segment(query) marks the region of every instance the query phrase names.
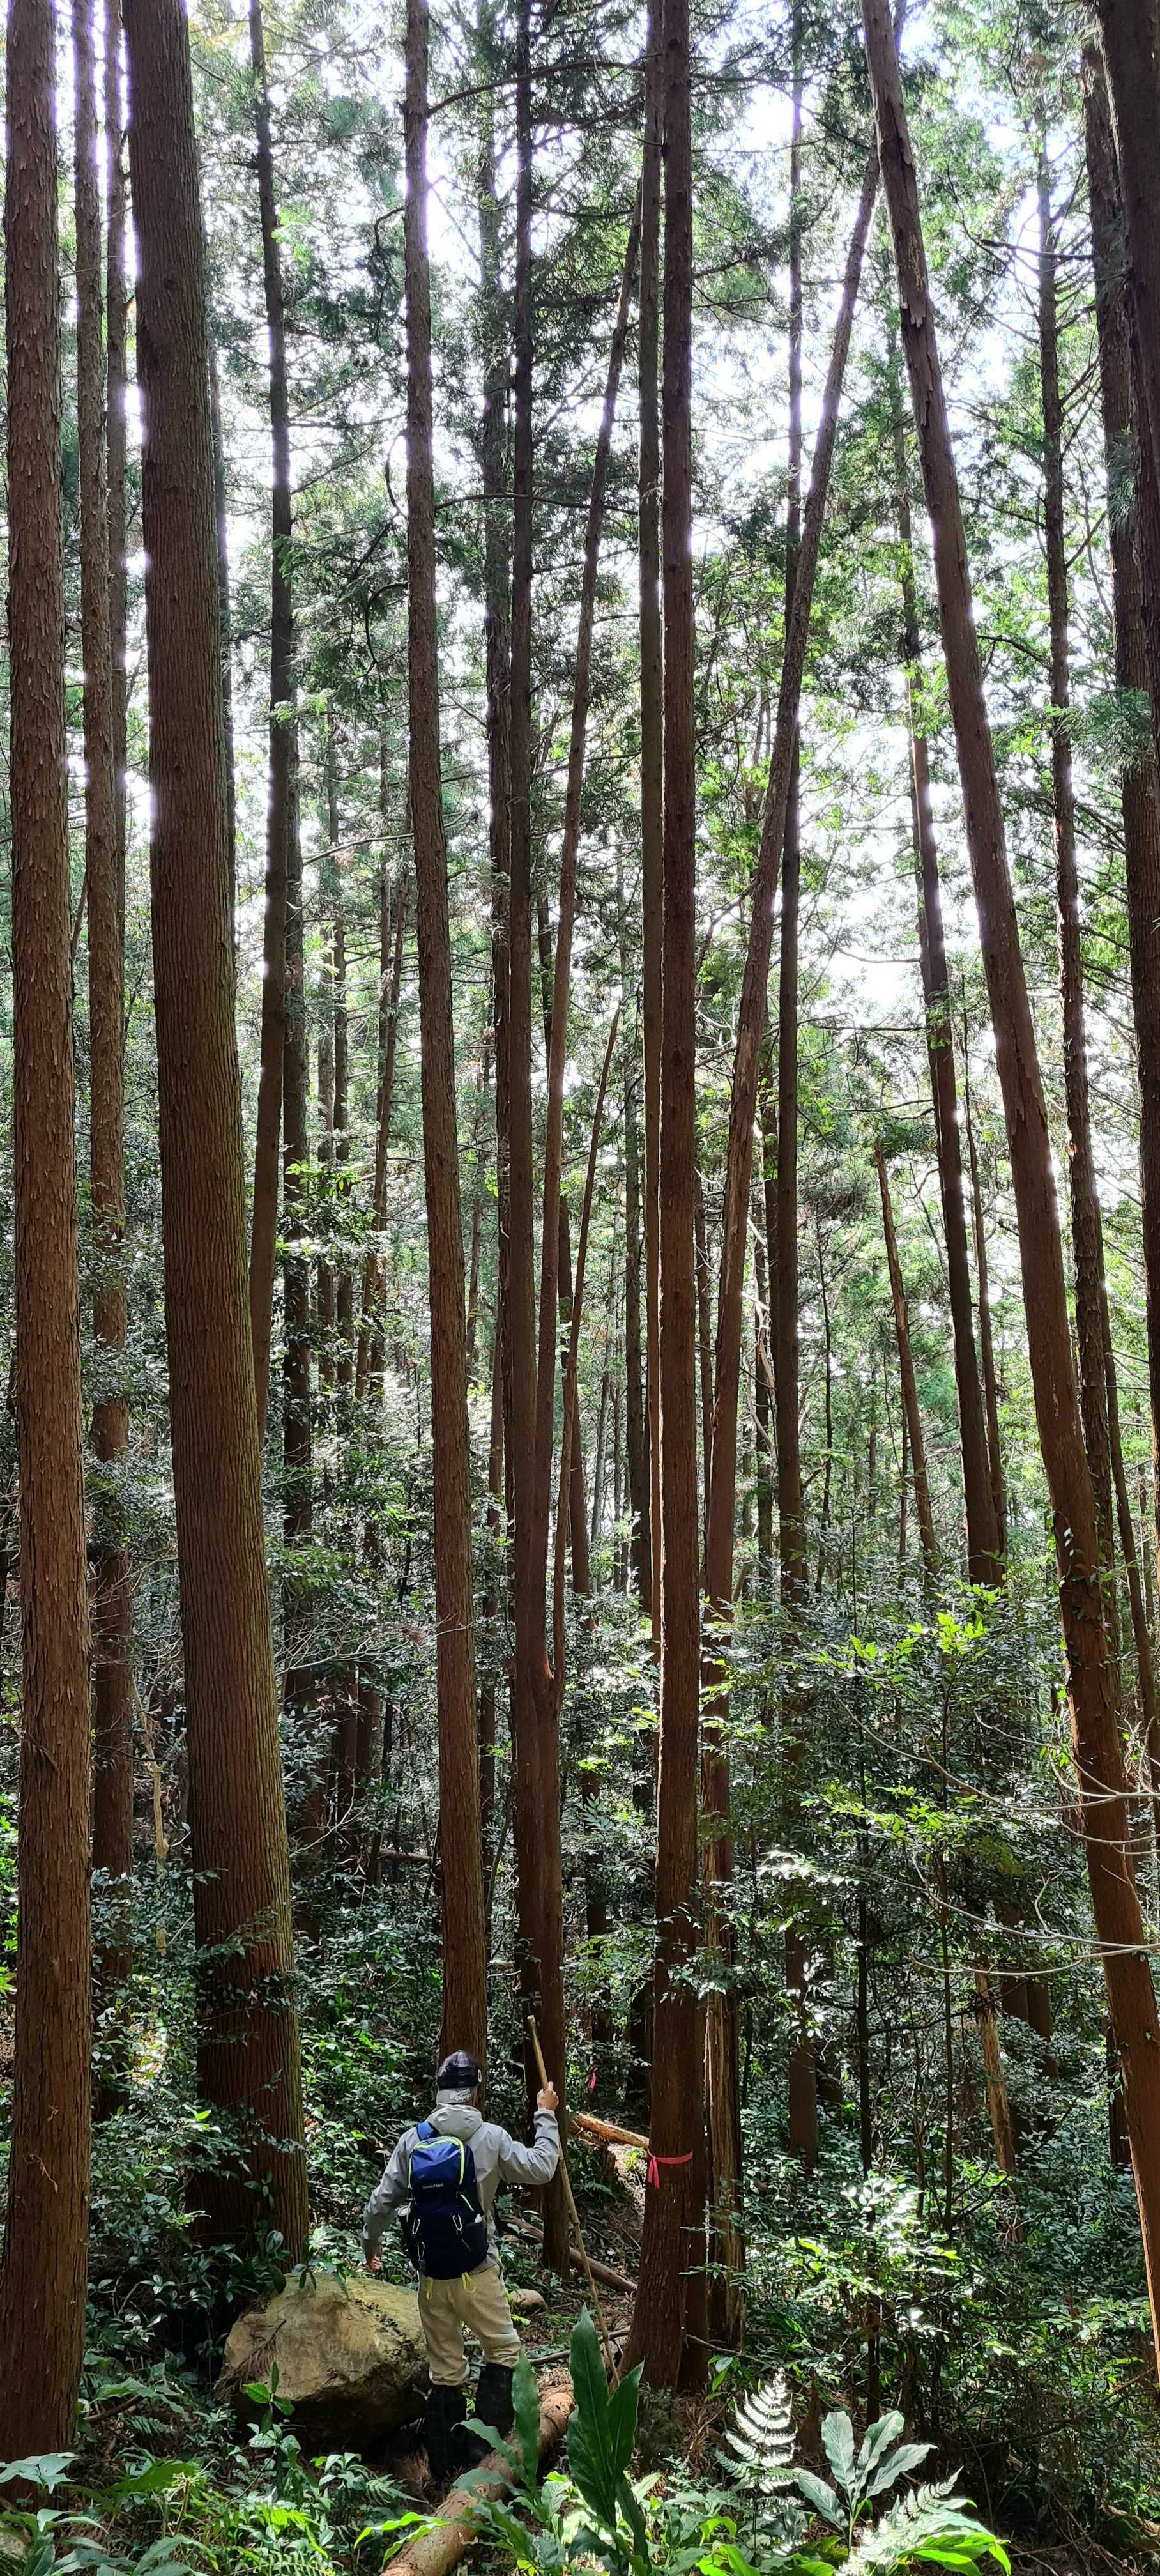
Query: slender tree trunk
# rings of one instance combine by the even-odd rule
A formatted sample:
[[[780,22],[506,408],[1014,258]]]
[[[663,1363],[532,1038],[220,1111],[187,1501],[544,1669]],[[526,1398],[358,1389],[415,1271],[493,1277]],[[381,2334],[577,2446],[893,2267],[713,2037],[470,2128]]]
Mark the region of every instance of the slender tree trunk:
[[[586,1486],[581,1423],[577,1412],[571,1446],[570,1474],[566,1506],[566,1523],[571,1539],[574,1593],[586,1595],[590,1589]],[[573,1300],[570,1216],[566,1193],[561,1189],[558,1206],[558,1319],[562,1366],[568,1340]],[[546,899],[537,896],[537,926],[545,1052],[550,1054],[554,984],[554,957]]]
[[[1014,2178],[1016,2171],[1016,2152],[1013,2126],[1002,2063],[993,1997],[989,1978],[982,1970],[975,1975],[975,2014],[983,2066],[987,2104],[997,2167],[1009,2178]]]
[[[416,871],[423,1122],[429,1269],[443,1962],[443,2048],[466,2048],[482,2058],[486,2048],[486,1964],[476,1701],[469,1444],[464,1327],[464,1273],[460,1202],[447,868],[442,808],[437,643],[430,294],[427,236],[427,79],[428,23],[426,0],[408,0],[404,123],[407,185],[404,226],[407,351],[408,641],[411,795]]]
[[[559,1808],[554,1775],[542,1781],[541,1707],[549,1697],[543,1598],[537,1603],[534,1527],[536,1346],[531,1063],[532,1024],[531,741],[531,660],[533,452],[532,145],[529,0],[520,0],[516,37],[516,258],[514,315],[513,530],[510,632],[510,878],[508,952],[509,1105],[508,1116],[509,1251],[504,1356],[511,1387],[508,1450],[512,1473],[514,1654],[512,1711],[518,1960],[523,2003],[551,2027],[548,2046],[563,2032],[558,1959],[554,1941],[554,1894],[558,1879]],[[567,2271],[567,2233],[548,2221],[562,2270]],[[529,2097],[537,2082],[534,2058],[525,2052]]]
[[[959,493],[930,304],[915,173],[889,16],[883,0],[863,0],[863,21],[900,287],[901,317],[935,557],[942,632],[1016,1202],[1031,1367],[1040,1439],[1054,1516],[1072,1734],[1094,1918],[1123,2080],[1154,2326],[1160,2334],[1160,2027],[1129,1848],[1123,1764],[1101,1587],[1096,1518],[1070,1346],[1061,1239],[1046,1115],[1008,868],[993,749],[985,704]]]
[[[478,448],[483,498],[484,634],[492,920],[492,973],[495,1061],[497,1248],[497,1337],[502,1370],[501,1394],[506,1475],[510,1477],[512,1432],[510,1348],[501,1321],[510,1311],[510,1160],[511,1094],[510,996],[511,698],[507,409],[511,365],[509,300],[503,288],[501,258],[502,219],[498,195],[494,115],[495,87],[504,66],[497,39],[494,0],[478,0],[477,33],[481,87],[478,186],[481,285],[479,316],[484,395]]]
[[[1124,495],[1131,482],[1132,442],[1131,354],[1124,279],[1124,236],[1106,87],[1094,47],[1084,57],[1085,130],[1104,440],[1110,504],[1107,515],[1112,572],[1116,683],[1119,690],[1145,693],[1149,682],[1139,550],[1140,529],[1139,492],[1134,492],[1132,513],[1125,517]],[[1150,742],[1125,769],[1121,793],[1137,1073],[1140,1096],[1140,1152],[1142,1223],[1153,1456],[1160,1441],[1160,785],[1154,744]],[[1153,1552],[1160,1541],[1153,1512]]]
[[[232,632],[228,532],[228,499],[225,444],[221,410],[220,375],[212,312],[209,317],[208,348],[210,409],[219,613],[228,845],[230,866],[230,909],[231,935],[236,938],[237,867],[236,862],[236,785],[232,673]]]
[[[663,590],[664,631],[663,1021],[660,1164],[662,1510],[660,1731],[656,1895],[657,1926],[651,2136],[656,2175],[646,2194],[642,2251],[627,2358],[642,2361],[649,2384],[704,2383],[705,2347],[688,2339],[698,2278],[703,2279],[705,2166],[702,2047],[696,1998],[685,1971],[697,1948],[698,1876],[697,1796],[700,1675],[699,1561],[693,1252],[696,1006],[691,413],[692,203],[688,0],[668,0],[665,15],[664,127],[665,169]]]
[[[410,882],[404,866],[391,881],[385,848],[380,895],[380,964],[376,1112],[376,1149],[372,1193],[371,1220],[375,1235],[380,1238],[385,1224],[387,1167],[392,1117],[403,953],[410,906]],[[381,1251],[376,1246],[364,1256],[355,1375],[355,1403],[364,1399],[374,1349],[382,1340],[381,1306],[385,1280]]]
[[[7,2460],[70,2445],[83,2351],[88,2213],[90,2034],[89,1881],[90,1781],[88,1647],[76,1230],[61,512],[61,424],[54,20],[47,0],[9,0],[5,236],[11,761],[16,1357],[23,1677],[17,1866],[16,2015],[6,2219],[0,2274],[0,2449]]]
[[[713,1429],[713,1373],[710,1264],[703,1179],[698,1165],[694,1175],[694,1240],[697,1318],[697,1344],[701,1410],[702,1450],[702,1488],[707,1497],[710,1485]]]
[[[504,1472],[503,1437],[503,1378],[500,1318],[498,1308],[492,1353],[487,1519],[489,1550],[481,1606],[481,1630],[485,1660],[484,1675],[479,1685],[478,1712],[481,1835],[487,1904],[488,1955],[490,1951],[490,1898],[495,1809],[497,1697],[494,1666],[501,1650],[498,1629],[499,1594],[498,1553],[503,1522]]]
[[[94,1500],[93,1642],[94,1744],[93,1863],[105,1883],[109,1932],[94,1961],[102,2041],[111,2043],[98,2094],[98,2108],[110,2108],[118,2090],[115,2079],[117,1999],[131,1964],[129,1899],[132,1873],[131,1608],[120,1491],[129,1430],[123,1378],[127,1316],[124,1279],[123,1070],[123,860],[117,816],[102,338],[101,238],[97,113],[91,0],[73,0],[77,339],[77,406],[81,535],[81,598],[90,1044],[90,1180],[97,1275],[92,1326],[100,1363],[91,1434],[98,1475]]]
[[[298,804],[298,768],[296,745],[292,757],[287,848],[283,1101],[283,1203],[286,1244],[283,1275],[285,1346],[283,1362],[283,1502],[285,1535],[291,1543],[309,1533],[312,1519],[312,1464],[310,1290],[310,1263],[298,1248],[307,1226],[308,1078],[304,977],[303,877]]]
[[[319,893],[322,924],[321,995],[317,1064],[318,1161],[324,1197],[323,1232],[333,1229],[335,1210],[335,912],[338,824],[332,709],[326,709],[324,755],[326,852],[319,869]],[[333,1388],[335,1369],[335,1276],[333,1263],[324,1250],[319,1255],[316,1268],[318,1344],[318,1377],[320,1390]]]
[[[292,501],[284,294],[274,176],[261,0],[249,0],[249,26],[269,374],[269,405],[273,467],[271,513],[271,637],[268,810],[259,1078],[250,1261],[250,1302],[259,1438],[263,1442],[268,1394],[278,1206],[278,1170],[285,1040],[287,879],[293,733]]]
[[[642,1038],[644,1085],[644,1223],[646,1341],[645,1372],[649,1438],[651,1605],[654,1650],[660,1652],[660,1570],[661,1558],[659,1174],[662,1010],[663,816],[663,662],[660,539],[659,324],[662,57],[659,22],[663,0],[648,0],[646,19],[640,257],[638,530],[642,937]]]
[[[977,1146],[971,1108],[969,1061],[970,1027],[964,1006],[963,1029],[963,1091],[964,1123],[968,1146],[979,1315],[979,1346],[987,1425],[989,1466],[996,1521],[1003,1553],[1006,1545],[1006,1498],[999,1425],[998,1394],[989,1285],[989,1268]]]
[[[630,949],[629,924],[624,901],[622,861],[617,849],[617,893],[623,1021],[623,1103],[625,1184],[625,1336],[626,1422],[630,1508],[632,1519],[632,1566],[643,1615],[651,1618],[652,1592],[650,1471],[646,1376],[642,1364],[640,1269],[641,1235],[641,1163],[638,1109],[640,1053],[630,1034],[629,997],[636,987]]]
[[[1153,483],[1160,483],[1160,57],[1154,0],[1095,0],[1116,144],[1127,254],[1136,329],[1140,438],[1148,452]],[[1153,728],[1160,731],[1160,703],[1155,695],[1160,663],[1152,662]],[[1160,638],[1160,604],[1144,600],[1153,633]]]
[[[1050,174],[1044,145],[1038,172],[1039,251],[1038,316],[1043,430],[1044,514],[1050,645],[1052,795],[1056,862],[1057,916],[1079,1392],[1084,1438],[1095,1503],[1097,1539],[1108,1613],[1114,1602],[1113,1504],[1103,1323],[1104,1277],[1102,1226],[1091,1133],[1074,792],[1071,761],[1069,608],[1064,514],[1063,425],[1059,378],[1056,271],[1057,245],[1050,199]]]
[[[910,1342],[908,1306],[897,1245],[884,1151],[880,1142],[875,1145],[874,1161],[879,1183],[905,1422],[912,1467],[916,1506],[925,1571],[932,1583],[937,1580],[940,1559],[932,1512],[923,1430]]]
[[[759,1582],[763,1585],[770,1581],[773,1557],[773,1455],[771,1434],[770,1387],[767,1372],[768,1267],[761,1228],[763,1214],[761,1210],[755,1229],[754,1250],[756,1293],[754,1328],[754,1368],[757,1519]]]
[[[1003,1526],[996,1516],[982,1384],[974,1337],[966,1213],[956,1089],[953,1029],[927,743],[917,716],[921,678],[921,651],[913,561],[909,484],[904,437],[901,389],[896,373],[896,336],[891,332],[891,398],[904,631],[903,640],[911,750],[911,804],[919,889],[919,944],[926,1016],[926,1033],[950,1298],[966,1521],[969,1581],[989,1586],[997,1579],[1003,1551]]]
[[[834,1449],[833,1397],[833,1335],[825,1267],[824,1247],[820,1219],[815,1216],[815,1234],[820,1298],[823,1320],[825,1462],[823,1476],[823,1491],[819,1525],[818,1567],[815,1591],[820,1594],[825,1578],[831,1513]]]
[[[350,1191],[349,1016],[348,1012],[345,892],[340,852],[341,830],[335,730],[332,709],[328,713],[326,750],[328,826],[331,854],[334,1097],[333,1104],[334,1206],[340,1246],[335,1278],[335,1321],[337,1336],[337,1376],[341,1419],[347,1418],[354,1387],[356,1357],[355,1272],[343,1241]]]
[[[130,76],[130,159],[138,264],[138,368],[143,420],[142,501],[151,736],[153,940],[166,1319],[183,1638],[195,1937],[199,1953],[198,2070],[202,2100],[241,2124],[242,2150],[197,2186],[215,2226],[237,2240],[254,2226],[256,2177],[269,2194],[268,2211],[292,2260],[305,2240],[307,2212],[297,2025],[293,1999],[289,1875],[264,1548],[252,1346],[247,1309],[240,1093],[235,1028],[204,286],[188,32],[181,0],[124,0]]]
[[[126,406],[127,384],[126,349],[127,296],[125,275],[126,197],[123,151],[120,0],[105,0],[103,85],[106,165],[106,438],[110,672],[118,885],[123,940],[127,773],[127,713]]]

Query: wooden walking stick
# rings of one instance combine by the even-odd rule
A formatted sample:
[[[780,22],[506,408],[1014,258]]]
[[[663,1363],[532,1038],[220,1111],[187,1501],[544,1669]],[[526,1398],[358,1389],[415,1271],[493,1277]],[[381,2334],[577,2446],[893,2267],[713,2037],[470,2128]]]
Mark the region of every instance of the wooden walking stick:
[[[575,2234],[578,2249],[592,2299],[599,2332],[605,2348],[613,2386],[618,2384],[620,2371],[603,2311],[598,2290],[585,2245],[566,2161],[566,2153],[562,2142],[559,2169],[564,2193]],[[535,2018],[529,2014],[527,2021],[542,2087],[553,2090],[545,2065]]]

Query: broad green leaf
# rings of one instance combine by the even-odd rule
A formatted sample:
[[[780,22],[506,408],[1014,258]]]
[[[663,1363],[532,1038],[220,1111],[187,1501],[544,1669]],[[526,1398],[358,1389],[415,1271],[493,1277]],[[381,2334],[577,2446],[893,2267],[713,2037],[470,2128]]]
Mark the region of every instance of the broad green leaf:
[[[822,2442],[832,2470],[840,2486],[848,2489],[854,2468],[855,2448],[853,2425],[849,2416],[843,2410],[836,2410],[827,2415],[822,2426]]]
[[[810,2471],[798,2469],[794,2474],[794,2483],[818,2513],[840,2530],[845,2527],[846,2518],[842,2511],[837,2493],[822,2479]]]
[[[929,2443],[912,2443],[903,2445],[882,2462],[870,2483],[867,2492],[872,2497],[884,2492],[899,2479],[914,2470],[929,2454],[933,2446]]]
[[[875,2465],[889,2445],[895,2442],[905,2429],[905,2420],[901,2412],[891,2411],[868,2428],[858,2454],[857,2465],[860,2470],[867,2471]]]

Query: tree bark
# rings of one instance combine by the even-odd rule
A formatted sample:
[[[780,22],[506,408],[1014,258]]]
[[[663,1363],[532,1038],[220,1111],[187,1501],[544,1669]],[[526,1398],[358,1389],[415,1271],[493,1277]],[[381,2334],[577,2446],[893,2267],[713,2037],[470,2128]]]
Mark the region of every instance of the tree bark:
[[[283,1222],[286,1245],[283,1268],[285,1346],[282,1371],[283,1505],[285,1535],[291,1543],[309,1533],[312,1517],[312,1392],[309,1261],[298,1248],[306,1228],[306,1169],[309,1153],[302,856],[299,824],[297,743],[292,748],[287,844],[283,1101]]]
[[[90,2034],[89,1884],[90,1722],[76,1224],[61,514],[61,423],[54,19],[48,0],[9,0],[5,233],[11,758],[16,1364],[23,1676],[17,1864],[16,2015],[6,2219],[0,2274],[0,2449],[6,2459],[69,2446],[83,2351],[88,2213]]]
[[[875,1144],[874,1159],[879,1184],[904,1413],[912,1468],[916,1506],[925,1571],[931,1582],[937,1580],[940,1558],[933,1518],[923,1432],[909,1332],[908,1307],[896,1239],[888,1177],[881,1142]]]
[[[685,1973],[697,1949],[698,1879],[697,1797],[700,1676],[699,1562],[693,1249],[696,1032],[694,649],[692,582],[691,320],[693,275],[689,25],[687,0],[666,0],[664,33],[665,224],[663,415],[664,760],[662,1054],[660,1165],[662,1507],[660,1729],[651,2141],[658,2177],[646,2193],[641,2262],[627,2355],[652,2385],[704,2384],[706,2348],[689,2340],[698,2275],[703,2279],[705,2166],[702,2047],[696,1998]]]
[[[903,643],[911,753],[912,820],[919,887],[919,943],[935,1136],[947,1263],[963,1475],[969,1581],[990,1586],[999,1576],[1003,1551],[1003,1527],[997,1516],[988,1445],[984,1400],[973,1326],[966,1212],[956,1090],[953,1030],[927,743],[917,713],[921,674],[921,649],[913,560],[910,500],[900,387],[896,375],[896,340],[892,332],[891,400],[904,631]]]
[[[985,1222],[980,1179],[980,1171],[971,1107],[969,1061],[970,1031],[965,1005],[963,1019],[963,1109],[968,1148],[979,1315],[979,1347],[987,1424],[988,1456],[996,1522],[1004,1554],[1006,1543],[1006,1498],[998,1410],[998,1385],[994,1349]]]
[[[410,884],[405,865],[401,865],[392,881],[384,846],[380,899],[380,961],[376,1104],[376,1146],[370,1223],[377,1238],[385,1225],[387,1166],[392,1116],[403,952],[410,908]],[[385,1278],[381,1252],[376,1245],[364,1255],[361,1289],[361,1307],[355,1366],[355,1401],[364,1401],[374,1350],[382,1335],[381,1307]]]
[[[261,0],[249,0],[249,26],[269,375],[269,408],[272,444],[270,705],[268,806],[259,1079],[250,1257],[250,1302],[259,1441],[263,1442],[268,1394],[278,1203],[278,1169],[285,1039],[287,882],[293,728],[292,498],[284,296],[273,163]]]
[[[95,1957],[95,1992],[103,2046],[97,2108],[109,2109],[116,2097],[117,1999],[129,1973],[132,1853],[131,1606],[120,1491],[129,1430],[123,1379],[127,1321],[124,1277],[123,1070],[123,850],[118,831],[113,696],[109,533],[105,452],[98,127],[91,0],[74,0],[72,22],[75,75],[74,139],[77,309],[77,417],[80,497],[81,606],[90,1052],[90,1182],[97,1275],[92,1322],[99,1363],[91,1436],[97,1467],[93,1540],[93,1864],[104,1885],[109,1930]]]
[[[476,1701],[469,1445],[450,937],[440,758],[429,259],[427,241],[427,87],[428,19],[426,0],[408,0],[404,123],[407,184],[404,223],[407,352],[408,636],[411,802],[416,867],[422,1094],[429,1275],[443,1964],[442,2048],[464,2048],[483,2059],[486,2047],[486,1964]]]
[[[629,924],[624,901],[622,860],[617,850],[617,890],[621,983],[625,1197],[625,1352],[627,1463],[632,1526],[631,1561],[642,1614],[651,1619],[652,1595],[651,1533],[651,1495],[646,1375],[642,1365],[640,1266],[641,1238],[641,1160],[638,1110],[640,1051],[630,1032],[629,1000],[636,987],[630,952]]]
[[[1091,1134],[1075,808],[1070,739],[1070,647],[1063,466],[1063,425],[1059,375],[1056,272],[1057,246],[1050,199],[1050,173],[1044,145],[1038,169],[1039,260],[1038,271],[1038,322],[1043,429],[1044,517],[1050,647],[1052,801],[1056,860],[1057,922],[1080,1409],[1095,1506],[1097,1539],[1108,1614],[1114,1601],[1113,1503],[1103,1322],[1104,1274],[1102,1226]]]
[[[118,884],[123,933],[126,830],[127,717],[126,408],[126,196],[123,154],[120,0],[105,0],[103,85],[106,164],[106,434],[110,671]]]
[[[1160,46],[1154,0],[1095,0],[1114,129],[1132,300],[1135,314],[1141,440],[1147,445],[1153,480],[1160,484]],[[1160,605],[1145,602],[1145,609],[1160,632]],[[1153,727],[1160,727],[1160,705],[1153,696]],[[1153,691],[1160,672],[1152,667]]]
[[[1095,1508],[1070,1345],[1061,1238],[1045,1107],[1010,880],[992,742],[986,711],[960,500],[931,310],[916,181],[886,0],[863,0],[863,21],[899,281],[902,328],[934,544],[941,627],[1014,1186],[1036,1414],[1055,1527],[1072,1736],[1094,1919],[1123,2079],[1154,2328],[1160,2331],[1160,2029],[1128,1841],[1124,1772],[1101,1590]]]
[[[184,1658],[195,1937],[199,1954],[198,2073],[202,2100],[241,2124],[239,2153],[198,2185],[215,2227],[237,2241],[253,2227],[257,2177],[291,2260],[305,2241],[307,2210],[297,2026],[293,1999],[289,1874],[263,1534],[253,1355],[248,1321],[239,1073],[236,1047],[204,287],[188,32],[181,0],[124,0],[130,76],[130,162],[138,259],[138,370],[143,422],[142,500],[150,709],[151,868],[166,1321]]]
[[[659,334],[659,274],[662,56],[657,25],[664,0],[648,0],[645,45],[639,301],[639,354],[638,569],[639,601],[642,962],[642,1042],[644,1085],[644,1222],[646,1342],[645,1367],[649,1449],[651,1608],[654,1651],[660,1651],[660,1562],[661,1558],[659,1176],[662,999],[661,984],[663,884],[663,659],[660,546]]]
[[[1121,691],[1147,694],[1148,668],[1140,561],[1140,492],[1134,492],[1131,512],[1125,516],[1124,496],[1131,479],[1132,447],[1131,349],[1125,298],[1123,225],[1107,95],[1098,54],[1090,47],[1084,55],[1084,110],[1103,429],[1109,492],[1107,520],[1111,560],[1116,684]],[[1142,1224],[1153,1457],[1160,1441],[1160,792],[1155,745],[1150,741],[1125,768],[1121,792],[1132,991],[1139,1093]],[[1152,1514],[1153,1548],[1160,1544],[1160,1531]]]

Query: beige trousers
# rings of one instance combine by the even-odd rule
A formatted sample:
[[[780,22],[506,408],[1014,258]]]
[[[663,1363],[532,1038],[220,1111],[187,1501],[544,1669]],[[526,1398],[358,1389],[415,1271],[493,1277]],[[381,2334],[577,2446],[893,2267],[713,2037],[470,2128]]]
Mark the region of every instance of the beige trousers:
[[[463,2340],[465,2330],[481,2345],[485,2361],[513,2368],[519,2357],[520,2347],[503,2280],[493,2258],[471,2273],[448,2280],[437,2280],[424,2275],[419,2284],[419,2302],[432,2384],[455,2387],[463,2385],[469,2376]]]

